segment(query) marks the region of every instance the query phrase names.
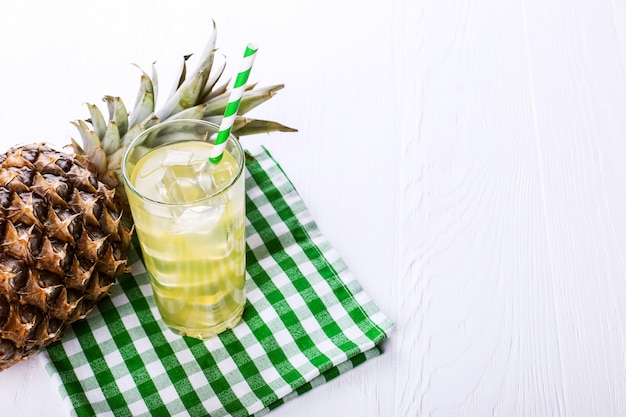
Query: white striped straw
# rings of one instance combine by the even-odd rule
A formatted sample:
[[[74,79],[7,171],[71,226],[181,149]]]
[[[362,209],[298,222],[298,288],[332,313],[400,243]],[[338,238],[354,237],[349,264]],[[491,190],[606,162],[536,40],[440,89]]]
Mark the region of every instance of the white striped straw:
[[[249,43],[246,48],[239,72],[233,83],[232,89],[220,127],[216,140],[215,145],[209,158],[210,163],[217,164],[221,160],[226,144],[229,135],[237,114],[241,100],[258,48],[255,44]]]

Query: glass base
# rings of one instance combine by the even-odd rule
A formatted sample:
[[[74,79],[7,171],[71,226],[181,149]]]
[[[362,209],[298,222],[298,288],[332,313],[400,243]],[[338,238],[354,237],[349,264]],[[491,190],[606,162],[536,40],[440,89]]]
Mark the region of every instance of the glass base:
[[[245,305],[244,302],[239,309],[235,311],[231,318],[213,326],[200,328],[190,328],[182,326],[179,326],[169,323],[165,320],[163,320],[167,327],[174,333],[180,336],[185,336],[203,340],[209,339],[214,337],[226,330],[234,328],[240,321],[242,316]]]

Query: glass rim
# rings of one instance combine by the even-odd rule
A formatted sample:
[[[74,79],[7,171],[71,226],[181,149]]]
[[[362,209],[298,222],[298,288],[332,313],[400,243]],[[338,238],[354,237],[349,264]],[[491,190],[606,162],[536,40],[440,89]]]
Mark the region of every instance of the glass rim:
[[[157,124],[139,133],[129,144],[124,153],[120,169],[122,174],[124,184],[129,190],[142,199],[156,205],[171,207],[177,207],[194,205],[204,201],[209,200],[223,193],[229,189],[239,180],[243,173],[245,165],[245,152],[239,140],[230,132],[228,136],[227,142],[232,142],[238,150],[240,155],[237,161],[239,165],[237,172],[229,182],[215,192],[207,195],[199,199],[182,202],[165,202],[148,197],[135,188],[128,177],[126,167],[126,163],[131,149],[133,149],[137,142],[149,134],[159,129],[171,125],[188,123],[192,124],[209,126],[215,129],[216,134],[219,130],[219,125],[200,119],[178,119],[174,120],[168,120]],[[155,149],[165,145],[161,145],[154,148]],[[203,141],[200,142],[208,143]]]

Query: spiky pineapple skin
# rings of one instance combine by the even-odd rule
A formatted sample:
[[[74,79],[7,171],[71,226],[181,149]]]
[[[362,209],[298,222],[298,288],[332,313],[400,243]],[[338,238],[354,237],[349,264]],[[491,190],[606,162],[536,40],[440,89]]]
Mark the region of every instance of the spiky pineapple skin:
[[[113,190],[98,180],[93,167],[85,158],[55,150],[43,143],[12,148],[0,156],[0,370],[6,369],[60,338],[69,324],[86,316],[102,298],[110,293],[110,288],[126,268],[132,230],[123,220],[120,201]]]

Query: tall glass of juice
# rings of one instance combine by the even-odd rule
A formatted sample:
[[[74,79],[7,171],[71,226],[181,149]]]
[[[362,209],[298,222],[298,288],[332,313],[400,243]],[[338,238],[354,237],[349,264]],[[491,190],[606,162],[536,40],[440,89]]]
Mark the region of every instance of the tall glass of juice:
[[[177,334],[203,339],[209,338],[238,324],[245,306],[245,199],[244,152],[236,138],[230,134],[220,163],[212,164],[209,159],[219,127],[211,123],[200,120],[175,120],[161,123],[144,131],[131,142],[124,156],[121,169],[131,211],[147,271],[150,277],[156,303],[164,323]]]

